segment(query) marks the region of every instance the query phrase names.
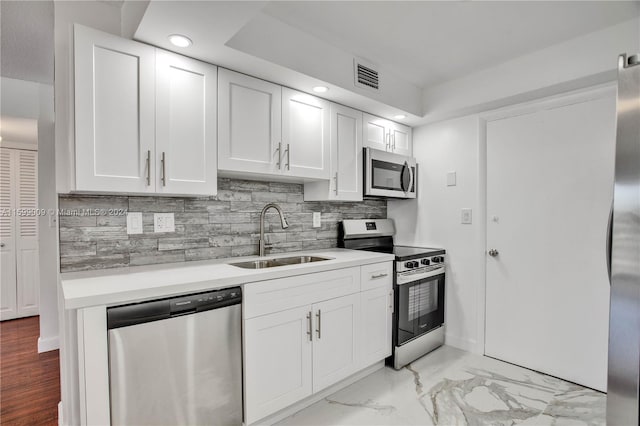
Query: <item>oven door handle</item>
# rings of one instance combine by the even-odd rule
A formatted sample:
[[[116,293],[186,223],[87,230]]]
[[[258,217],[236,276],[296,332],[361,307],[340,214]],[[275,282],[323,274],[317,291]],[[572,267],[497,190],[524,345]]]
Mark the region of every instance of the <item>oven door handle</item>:
[[[444,266],[430,271],[419,274],[416,274],[416,276],[412,276],[413,279],[411,279],[403,283],[401,279],[403,277],[402,273],[397,273],[396,278],[396,286],[403,286],[409,284],[416,284],[416,282],[429,278],[435,277],[436,276],[445,274]]]

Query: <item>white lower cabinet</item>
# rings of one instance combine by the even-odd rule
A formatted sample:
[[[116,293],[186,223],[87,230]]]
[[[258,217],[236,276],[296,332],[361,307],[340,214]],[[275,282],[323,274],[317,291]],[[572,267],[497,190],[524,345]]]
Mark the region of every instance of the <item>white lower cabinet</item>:
[[[249,424],[310,395],[312,391],[312,343],[309,336],[310,327],[308,318],[311,314],[311,306],[304,306],[288,310],[246,320],[244,325],[245,341],[245,362],[244,366],[246,415],[245,422]]]
[[[313,367],[313,393],[317,392],[355,373],[359,366],[357,338],[361,326],[360,321],[360,294],[352,294],[312,305],[314,316]]]
[[[361,293],[361,279],[368,280],[373,271],[392,269],[391,261],[379,264],[336,270],[247,284],[244,288],[244,372],[245,394],[245,424],[252,424],[326,388],[383,359],[391,353],[391,278],[376,281],[373,288]]]
[[[361,344],[361,356],[360,361],[363,368],[379,360],[387,357],[391,355],[391,344],[393,301],[393,294],[390,286],[367,291],[361,293],[361,321],[362,327],[360,332]]]

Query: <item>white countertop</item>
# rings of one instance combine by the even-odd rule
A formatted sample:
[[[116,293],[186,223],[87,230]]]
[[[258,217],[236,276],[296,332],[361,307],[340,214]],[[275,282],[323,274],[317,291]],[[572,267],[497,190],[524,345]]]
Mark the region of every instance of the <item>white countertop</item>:
[[[95,271],[65,273],[61,274],[61,286],[65,309],[74,309],[102,305],[115,305],[149,299],[240,285],[252,282],[274,279],[394,260],[394,256],[390,254],[336,248],[332,249],[274,254],[265,258],[278,258],[302,255],[312,255],[332,258],[331,260],[261,269],[245,269],[228,264],[258,259],[258,256],[220,259],[214,260],[130,267]]]

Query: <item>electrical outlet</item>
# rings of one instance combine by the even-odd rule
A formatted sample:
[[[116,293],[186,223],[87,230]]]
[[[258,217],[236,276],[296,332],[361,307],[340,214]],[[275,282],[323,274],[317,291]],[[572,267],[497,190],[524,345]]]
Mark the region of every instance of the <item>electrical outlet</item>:
[[[321,212],[313,212],[313,228],[320,228],[321,226]]]
[[[174,213],[154,213],[154,233],[162,233],[175,232]]]
[[[463,208],[461,211],[461,223],[464,224],[471,224],[472,222],[472,209],[468,208]]]
[[[143,234],[143,227],[142,212],[128,212],[126,216],[127,234]]]

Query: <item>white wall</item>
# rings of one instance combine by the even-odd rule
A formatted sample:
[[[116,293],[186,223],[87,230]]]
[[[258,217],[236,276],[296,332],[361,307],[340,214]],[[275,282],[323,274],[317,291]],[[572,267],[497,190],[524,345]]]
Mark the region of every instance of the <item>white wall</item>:
[[[3,114],[10,116],[37,120],[38,146],[38,207],[44,209],[55,209],[57,205],[57,198],[55,190],[54,131],[54,94],[52,85],[6,78],[2,77],[1,81],[2,91],[1,109]],[[58,348],[57,278],[58,252],[57,228],[49,224],[49,216],[40,216],[38,224],[39,228],[40,296],[39,308],[40,318],[40,336],[38,342],[38,351],[42,352]]]
[[[397,231],[396,242],[400,244],[443,247],[447,250],[445,336],[447,344],[480,354],[484,354],[484,336],[486,209],[486,120],[543,109],[553,104],[601,97],[602,93],[614,91],[612,83],[546,98],[501,109],[426,125],[413,129],[414,155],[419,165],[418,190],[418,200],[404,201],[389,201],[388,206],[388,217],[395,219]],[[461,225],[461,208],[473,208],[473,224]],[[457,171],[457,186],[446,186],[446,174],[451,171]],[[612,123],[602,123],[608,127]]]
[[[447,250],[445,319],[447,344],[471,351],[478,351],[477,340],[478,313],[476,309],[478,293],[484,284],[484,266],[480,258],[484,259],[484,230],[480,204],[480,186],[482,182],[480,167],[481,156],[479,119],[476,115],[416,128],[413,134],[414,154],[419,164],[418,187],[418,199],[409,201],[389,201],[387,215],[395,220],[397,230],[396,243],[400,244],[433,247],[442,247]],[[473,222],[470,226],[461,224],[461,208],[473,208]],[[450,170],[456,172],[457,186],[447,186],[447,174]]]
[[[426,89],[423,94],[424,112],[424,122],[432,122],[481,112],[560,93],[587,87],[615,80],[617,76],[617,56],[622,53],[636,53],[640,51],[640,17],[631,20],[519,57],[487,69],[479,70],[467,76]]]

